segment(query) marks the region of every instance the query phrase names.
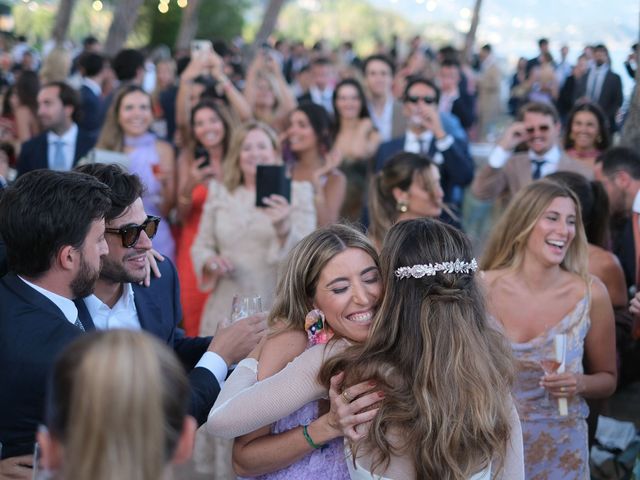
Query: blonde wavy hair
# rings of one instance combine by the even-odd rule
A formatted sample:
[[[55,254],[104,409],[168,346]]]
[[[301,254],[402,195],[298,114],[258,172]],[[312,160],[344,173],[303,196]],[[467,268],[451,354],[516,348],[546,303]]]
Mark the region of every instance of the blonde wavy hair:
[[[433,219],[422,218],[398,222],[389,231],[380,257],[384,296],[365,344],[353,346],[325,362],[318,378],[328,387],[332,376],[344,370],[346,387],[367,380],[375,380],[385,396],[366,436],[352,447],[355,460],[360,450],[373,453],[373,474],[384,474],[392,456],[410,456],[418,479],[465,480],[491,464],[493,474],[503,468],[510,431],[510,389],[514,373],[510,346],[502,335],[489,325],[483,296],[473,274],[440,273],[420,278],[397,279],[393,273],[399,267],[461,259],[470,262],[472,249],[468,240],[460,231]],[[397,434],[390,439],[390,432]]]
[[[250,121],[234,129],[228,152],[223,163],[223,183],[229,192],[233,191],[242,184],[244,180],[240,166],[240,156],[243,143],[249,133],[254,130],[261,130],[268,136],[275,151],[279,154],[280,150],[280,144],[277,135],[273,129],[263,122],[255,121]]]
[[[69,346],[55,364],[47,405],[47,425],[52,436],[63,444],[62,478],[102,480],[155,480],[162,478],[180,438],[189,403],[189,385],[183,368],[171,350],[147,334],[125,330],[114,330],[84,335]]]
[[[575,237],[569,246],[560,267],[569,272],[578,274],[589,284],[587,242],[582,219],[580,203],[574,192],[565,184],[546,179],[542,179],[532,183],[521,189],[511,201],[506,210],[493,228],[480,263],[481,270],[492,270],[508,268],[519,268],[522,264],[527,243],[530,235],[537,222],[554,199],[559,198],[569,198],[574,204],[576,211]]]
[[[377,266],[379,266],[377,252],[367,237],[357,229],[346,225],[334,224],[314,231],[299,242],[288,255],[285,268],[280,277],[277,288],[275,301],[268,318],[268,323],[272,327],[277,323],[282,326],[280,330],[297,330],[304,331],[304,324],[307,313],[313,309],[313,301],[320,275],[326,264],[337,255],[349,248],[357,248],[369,254]]]

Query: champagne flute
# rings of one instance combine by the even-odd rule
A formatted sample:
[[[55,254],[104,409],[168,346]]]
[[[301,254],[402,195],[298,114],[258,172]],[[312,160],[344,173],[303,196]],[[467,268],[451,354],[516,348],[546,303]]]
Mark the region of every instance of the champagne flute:
[[[557,339],[556,337],[563,337],[563,335],[556,335],[551,342],[543,347],[543,355],[539,362],[545,374],[545,376],[557,373],[563,364],[565,356],[565,343],[564,338]],[[547,389],[545,387],[545,405],[549,405],[549,394]]]
[[[246,296],[234,295],[232,303],[231,320],[232,323],[236,321],[258,313],[262,311],[262,303],[260,295]]]

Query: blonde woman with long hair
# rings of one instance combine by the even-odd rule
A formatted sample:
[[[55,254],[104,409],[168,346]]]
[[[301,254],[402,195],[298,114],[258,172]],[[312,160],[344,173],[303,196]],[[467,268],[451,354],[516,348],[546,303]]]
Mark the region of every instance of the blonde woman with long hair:
[[[46,427],[37,434],[42,453],[42,467],[53,472],[58,479],[126,480],[155,480],[166,478],[169,463],[182,463],[190,458],[196,426],[195,419],[187,415],[189,400],[189,385],[183,368],[173,353],[165,346],[147,334],[125,330],[115,330],[84,335],[68,346],[55,364],[48,394]]]
[[[613,313],[606,287],[595,277],[589,275],[587,268],[587,246],[578,199],[567,186],[548,180],[542,180],[530,184],[518,193],[494,228],[481,263],[490,313],[501,326],[511,343],[513,352],[518,361],[517,379],[514,388],[523,430],[526,473],[526,478],[573,479],[589,478],[586,418],[588,414],[585,398],[605,398],[613,394],[616,384],[615,341]],[[562,360],[558,354],[564,353],[564,373],[546,373],[541,366],[549,359]],[[567,412],[560,412],[563,403],[567,401]],[[553,400],[545,399],[545,391]]]
[[[309,348],[277,374],[258,382],[254,372],[255,360],[249,359],[242,362],[228,381],[210,415],[207,426],[218,435],[238,435],[288,414],[307,402],[331,395],[330,428],[371,421],[370,428],[349,445],[347,463],[351,479],[413,479],[476,480],[494,478],[517,480],[523,478],[522,445],[519,420],[511,399],[512,357],[504,337],[489,325],[482,296],[475,279],[476,264],[470,244],[461,232],[436,220],[424,218],[399,222],[393,226],[386,237],[380,260],[380,273],[384,295],[376,313],[366,321],[355,314],[350,321],[328,321],[335,333],[329,342]],[[320,281],[319,288],[356,288],[350,277],[341,276],[327,287]],[[320,448],[324,439],[301,432],[311,445]],[[242,413],[241,417],[229,415],[234,410]],[[362,414],[362,408],[374,408]]]

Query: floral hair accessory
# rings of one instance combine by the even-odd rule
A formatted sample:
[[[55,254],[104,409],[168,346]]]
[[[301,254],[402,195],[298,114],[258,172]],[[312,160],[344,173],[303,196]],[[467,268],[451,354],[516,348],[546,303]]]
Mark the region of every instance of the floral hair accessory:
[[[398,279],[409,278],[421,278],[425,276],[434,276],[439,272],[445,273],[468,274],[477,271],[478,267],[477,261],[474,257],[471,262],[467,262],[457,259],[453,262],[446,262],[431,264],[417,264],[410,267],[401,267],[395,270],[395,275]]]
[[[324,314],[319,309],[314,309],[307,314],[305,318],[305,328],[308,338],[308,345],[311,346],[319,344],[326,344],[333,335],[334,333],[326,322]]]

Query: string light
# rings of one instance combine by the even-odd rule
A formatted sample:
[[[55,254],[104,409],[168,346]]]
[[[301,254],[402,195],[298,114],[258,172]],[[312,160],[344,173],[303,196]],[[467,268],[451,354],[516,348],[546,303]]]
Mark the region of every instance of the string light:
[[[177,0],[177,4],[180,8],[184,8],[188,5],[188,1],[186,0]]]
[[[103,8],[103,4],[102,1],[98,0],[95,0],[92,4],[92,8],[96,11],[100,12]]]

